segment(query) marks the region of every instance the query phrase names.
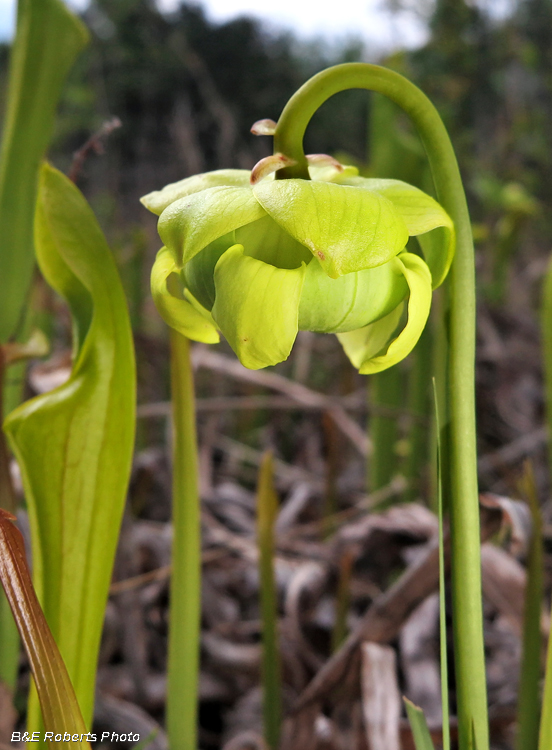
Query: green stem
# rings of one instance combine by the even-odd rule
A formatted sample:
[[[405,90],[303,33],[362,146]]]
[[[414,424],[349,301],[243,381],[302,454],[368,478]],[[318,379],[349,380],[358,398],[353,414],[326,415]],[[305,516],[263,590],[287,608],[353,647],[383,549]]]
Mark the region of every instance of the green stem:
[[[170,623],[168,657],[167,730],[171,750],[197,750],[197,710],[201,593],[201,557],[200,512],[198,485],[197,448],[193,375],[190,358],[190,341],[171,328],[171,376],[173,439],[173,522],[172,573],[170,593]]]
[[[404,475],[407,481],[406,500],[415,501],[422,496],[423,481],[429,457],[433,451],[429,448],[435,445],[432,432],[428,427],[430,383],[431,372],[426,364],[432,360],[433,342],[432,334],[430,325],[426,325],[418,343],[413,352],[408,382],[408,410],[411,416],[411,422],[408,435],[408,451],[404,468]]]
[[[541,320],[542,354],[544,367],[545,389],[546,415],[548,430],[548,450],[549,470],[552,474],[552,257],[548,265],[543,284],[541,308]]]
[[[279,171],[278,178],[304,178],[308,176],[302,138],[313,114],[329,97],[345,89],[356,88],[368,89],[385,95],[401,107],[414,123],[427,153],[439,201],[452,218],[457,232],[457,249],[450,276],[451,303],[449,328],[450,346],[450,377],[448,387],[451,426],[450,461],[451,471],[452,581],[454,609],[459,738],[461,748],[472,748],[472,721],[479,750],[489,747],[482,618],[479,519],[476,461],[475,401],[474,396],[475,324],[475,286],[473,244],[469,214],[456,157],[446,130],[434,106],[420,90],[401,75],[381,67],[360,63],[350,63],[331,68],[314,76],[290,99],[279,120],[274,139],[274,149],[297,161],[296,165]]]
[[[516,750],[536,749],[538,745],[540,713],[539,709],[541,662],[541,617],[543,593],[543,561],[542,518],[540,512],[532,465],[528,460],[524,468],[524,474],[520,488],[530,507],[533,526],[527,562],[527,580],[525,594],[524,617],[522,640],[522,654],[518,694]]]
[[[403,404],[403,394],[402,373],[398,365],[372,376],[370,387],[370,403],[374,410],[370,423],[370,431],[373,447],[373,451],[369,459],[369,492],[373,492],[389,484],[395,474],[397,474],[400,461],[395,449],[398,438],[398,413]],[[395,413],[385,414],[376,407],[387,408]]]
[[[278,510],[278,501],[273,482],[273,461],[271,453],[266,452],[260,468],[257,492],[257,513],[262,634],[262,668],[264,736],[270,750],[278,750],[282,716],[281,701],[281,670],[278,628],[278,615],[277,592],[274,567],[275,549],[274,526]]]

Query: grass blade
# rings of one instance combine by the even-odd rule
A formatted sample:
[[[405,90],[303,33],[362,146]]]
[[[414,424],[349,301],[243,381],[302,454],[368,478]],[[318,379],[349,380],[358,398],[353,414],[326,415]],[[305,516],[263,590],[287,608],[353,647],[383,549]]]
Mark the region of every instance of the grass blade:
[[[416,750],[435,750],[423,711],[406,698],[404,700],[413,736]]]

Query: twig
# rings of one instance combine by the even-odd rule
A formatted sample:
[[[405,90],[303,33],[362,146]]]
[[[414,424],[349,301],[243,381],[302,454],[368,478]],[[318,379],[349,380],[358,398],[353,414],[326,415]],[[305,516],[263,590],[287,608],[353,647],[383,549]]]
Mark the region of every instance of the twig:
[[[439,576],[438,559],[438,546],[436,542],[429,546],[428,551],[406,570],[391,588],[376,599],[368,609],[358,626],[341,647],[315,676],[299,697],[293,709],[293,714],[298,712],[314,701],[318,701],[343,681],[350,670],[359,670],[358,648],[363,641],[370,641],[382,644],[388,643],[394,639],[405,621],[415,608],[431,594],[438,589]],[[489,538],[500,526],[505,514],[498,501],[494,506],[490,503],[485,503],[483,495],[481,511],[481,536],[483,541]],[[445,541],[445,551],[447,563],[450,557],[450,542],[447,534]]]
[[[260,410],[264,409],[287,410],[318,410],[328,407],[315,404],[302,404],[287,396],[253,395],[255,396],[231,396],[196,398],[196,411],[201,412],[212,412],[234,410]],[[166,401],[138,405],[137,417],[146,418],[169,416],[171,407],[170,402]],[[354,393],[349,396],[329,398],[334,406],[357,411],[365,408],[364,400],[360,398]]]
[[[106,153],[102,141],[110,135],[115,130],[122,126],[121,120],[117,117],[113,117],[105,121],[102,125],[84,144],[81,148],[74,152],[72,164],[68,176],[71,181],[76,183],[84,164],[90,153],[94,152],[99,155]]]
[[[195,347],[192,354],[192,360],[195,368],[203,367],[222,372],[234,378],[269,388],[285,394],[302,405],[325,409],[339,428],[350,440],[360,453],[365,456],[371,451],[371,444],[364,431],[357,423],[348,416],[342,407],[336,406],[334,401],[330,398],[314,391],[301,384],[293,382],[282,376],[271,372],[249,370],[235,360],[215,352],[210,351],[204,347]]]
[[[543,426],[529,433],[525,434],[496,450],[482,456],[478,461],[478,468],[481,473],[486,473],[502,466],[510,464],[518,461],[523,457],[529,455],[534,451],[546,443],[547,437],[547,428]]]

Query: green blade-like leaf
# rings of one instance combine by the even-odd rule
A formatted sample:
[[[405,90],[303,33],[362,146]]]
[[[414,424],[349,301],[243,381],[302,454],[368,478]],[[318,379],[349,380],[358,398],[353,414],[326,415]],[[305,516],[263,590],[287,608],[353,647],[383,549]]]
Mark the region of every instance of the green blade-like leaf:
[[[88,34],[84,26],[65,6],[61,0],[19,0],[16,38],[12,49],[8,89],[8,99],[0,153],[0,276],[2,280],[2,293],[0,297],[0,343],[5,342],[14,332],[20,317],[30,282],[34,263],[33,246],[33,222],[39,165],[51,136],[56,108],[64,81],[73,62],[88,40]]]
[[[40,700],[46,730],[57,734],[61,731],[80,736],[72,745],[85,749],[91,747],[82,734],[86,735],[86,729],[72,685],[62,658],[42,611],[34,590],[27,565],[23,537],[12,521],[16,520],[14,516],[0,509],[0,579],[28,656]],[[67,742],[55,742],[54,738],[48,745],[58,748],[67,747]]]
[[[50,626],[64,658],[87,724],[91,721],[96,663],[104,612],[132,457],[135,417],[135,370],[132,338],[126,303],[113,258],[92,212],[79,190],[58,171],[45,164],[41,171],[35,230],[38,263],[49,284],[68,301],[73,318],[76,345],[72,375],[66,384],[19,407],[7,418],[5,428],[21,467],[31,522],[36,589]]]
[[[423,711],[406,698],[404,700],[414,740],[416,750],[435,750]]]

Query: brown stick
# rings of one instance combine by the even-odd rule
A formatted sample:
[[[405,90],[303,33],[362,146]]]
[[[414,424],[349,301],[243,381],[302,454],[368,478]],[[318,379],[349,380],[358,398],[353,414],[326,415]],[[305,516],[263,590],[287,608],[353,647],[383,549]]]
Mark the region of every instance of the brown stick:
[[[76,183],[84,164],[90,153],[94,152],[99,155],[104,153],[104,147],[102,141],[106,138],[116,129],[122,126],[121,120],[117,117],[113,117],[105,121],[102,125],[84,144],[81,148],[74,152],[72,163],[68,176],[71,181]]]
[[[382,644],[389,643],[395,638],[403,624],[416,607],[439,588],[438,544],[436,540],[425,554],[416,562],[407,569],[391,588],[376,598],[365,614],[358,627],[315,676],[299,697],[293,709],[295,714],[313,702],[319,700],[342,682],[351,669],[359,672],[359,647],[364,640]],[[500,506],[491,507],[482,505],[481,534],[483,542],[494,534],[501,525],[504,515]],[[445,539],[445,564],[450,565],[450,541],[447,533]]]

